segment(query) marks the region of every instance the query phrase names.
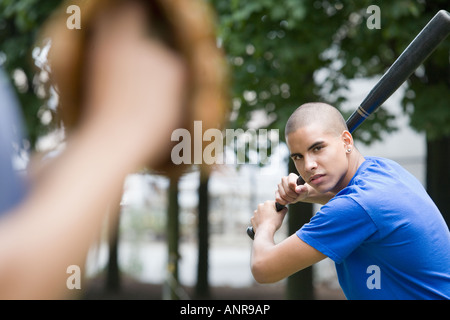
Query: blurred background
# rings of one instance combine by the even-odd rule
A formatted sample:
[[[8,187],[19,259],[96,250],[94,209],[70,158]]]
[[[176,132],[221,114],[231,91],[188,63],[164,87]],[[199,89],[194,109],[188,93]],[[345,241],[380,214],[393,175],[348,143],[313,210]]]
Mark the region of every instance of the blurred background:
[[[113,298],[176,299],[343,299],[335,273],[333,262],[327,259],[276,284],[259,286],[253,279],[249,267],[251,241],[244,232],[258,203],[271,199],[282,176],[295,170],[288,158],[288,150],[284,143],[284,124],[295,108],[307,101],[325,101],[338,107],[347,119],[381,76],[438,10],[449,9],[448,1],[402,0],[393,2],[347,1],[204,0],[212,7],[216,17],[217,43],[226,53],[231,75],[229,129],[278,129],[280,141],[269,148],[270,160],[268,165],[227,163],[215,166],[210,175],[202,175],[195,166],[178,180],[173,180],[144,171],[129,175],[124,185],[119,224],[110,227],[107,220],[102,235],[89,252],[81,298],[90,299]],[[391,98],[386,101],[382,108],[356,131],[357,146],[363,154],[390,158],[400,163],[421,181],[449,224],[450,218],[450,89],[450,42],[448,38]],[[57,90],[49,85],[49,71],[46,59],[51,41],[36,44],[38,31],[50,14],[63,1],[0,0],[0,66],[5,70],[15,89],[26,124],[27,136],[15,159],[15,169],[25,172],[32,152],[52,156],[64,148],[64,132],[55,125],[58,102]],[[285,223],[276,236],[280,240],[299,229],[320,208],[307,204],[297,204],[290,207]],[[375,3],[380,9],[380,29],[368,29],[367,21],[371,14],[365,10]],[[247,160],[257,151],[248,143]],[[229,147],[227,154],[237,151]]]

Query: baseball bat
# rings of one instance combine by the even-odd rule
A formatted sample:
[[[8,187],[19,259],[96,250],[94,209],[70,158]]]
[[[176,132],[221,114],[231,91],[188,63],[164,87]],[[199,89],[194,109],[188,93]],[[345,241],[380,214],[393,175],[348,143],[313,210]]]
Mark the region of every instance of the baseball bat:
[[[350,134],[355,130],[389,98],[428,57],[436,48],[450,33],[450,13],[445,10],[440,10],[428,23],[413,40],[385,73],[368,94],[360,105],[346,121]],[[253,239],[255,234],[253,229],[250,225],[247,229],[247,234]],[[285,206],[276,203],[276,210],[281,211]],[[298,185],[304,183],[300,176],[297,182]]]

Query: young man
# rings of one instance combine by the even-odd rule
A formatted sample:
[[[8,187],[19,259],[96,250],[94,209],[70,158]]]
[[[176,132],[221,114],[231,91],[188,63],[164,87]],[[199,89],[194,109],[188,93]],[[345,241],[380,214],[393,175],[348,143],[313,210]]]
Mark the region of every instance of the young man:
[[[324,204],[313,218],[292,236],[277,244],[273,240],[275,233],[280,227],[288,209],[276,212],[274,200],[259,205],[251,220],[255,233],[252,251],[251,268],[257,282],[265,283],[278,281],[327,257],[335,262],[340,285],[348,299],[450,299],[450,233],[440,212],[417,179],[396,163],[387,159],[372,157],[363,157],[355,147],[353,140],[340,113],[332,106],[322,103],[307,103],[298,108],[290,117],[286,126],[286,141],[297,169],[306,184],[296,186],[297,175],[293,174],[283,178],[276,192],[276,201],[284,205],[300,201]]]

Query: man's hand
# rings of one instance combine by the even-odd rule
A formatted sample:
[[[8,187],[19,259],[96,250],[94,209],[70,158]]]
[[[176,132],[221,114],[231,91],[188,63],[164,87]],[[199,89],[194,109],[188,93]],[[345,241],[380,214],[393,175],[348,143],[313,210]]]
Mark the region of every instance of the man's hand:
[[[275,198],[278,203],[282,205],[286,205],[292,203],[294,203],[305,200],[309,194],[309,188],[307,184],[301,185],[297,185],[297,181],[299,176],[291,172],[288,176],[283,177],[278,185],[278,189],[275,193]]]
[[[272,235],[281,227],[283,220],[287,212],[287,208],[285,208],[279,212],[276,212],[275,201],[267,201],[258,205],[257,210],[254,211],[254,215],[251,219],[251,223],[254,231],[263,229],[268,231]]]
[[[274,241],[274,234],[281,226],[284,218],[287,212],[287,207],[278,212],[276,210],[274,201],[267,201],[259,205],[251,220],[253,227],[256,232],[252,247],[251,266],[252,273],[256,281],[260,283],[272,283],[280,280],[288,276],[327,257],[300,239],[295,233],[276,245]]]
[[[322,194],[312,187],[307,183],[301,185],[297,185],[297,180],[299,176],[291,172],[288,176],[283,177],[278,185],[278,189],[275,193],[275,198],[277,203],[284,205],[290,204],[298,202],[305,202],[312,203],[325,204],[335,195],[329,192]]]

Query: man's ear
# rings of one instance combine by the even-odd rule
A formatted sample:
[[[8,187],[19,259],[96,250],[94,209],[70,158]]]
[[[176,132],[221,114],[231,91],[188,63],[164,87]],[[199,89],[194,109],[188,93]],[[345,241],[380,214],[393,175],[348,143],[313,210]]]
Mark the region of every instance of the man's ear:
[[[341,135],[342,142],[344,143],[344,147],[346,151],[346,152],[350,153],[354,146],[353,143],[353,138],[351,134],[348,130],[344,130]]]

